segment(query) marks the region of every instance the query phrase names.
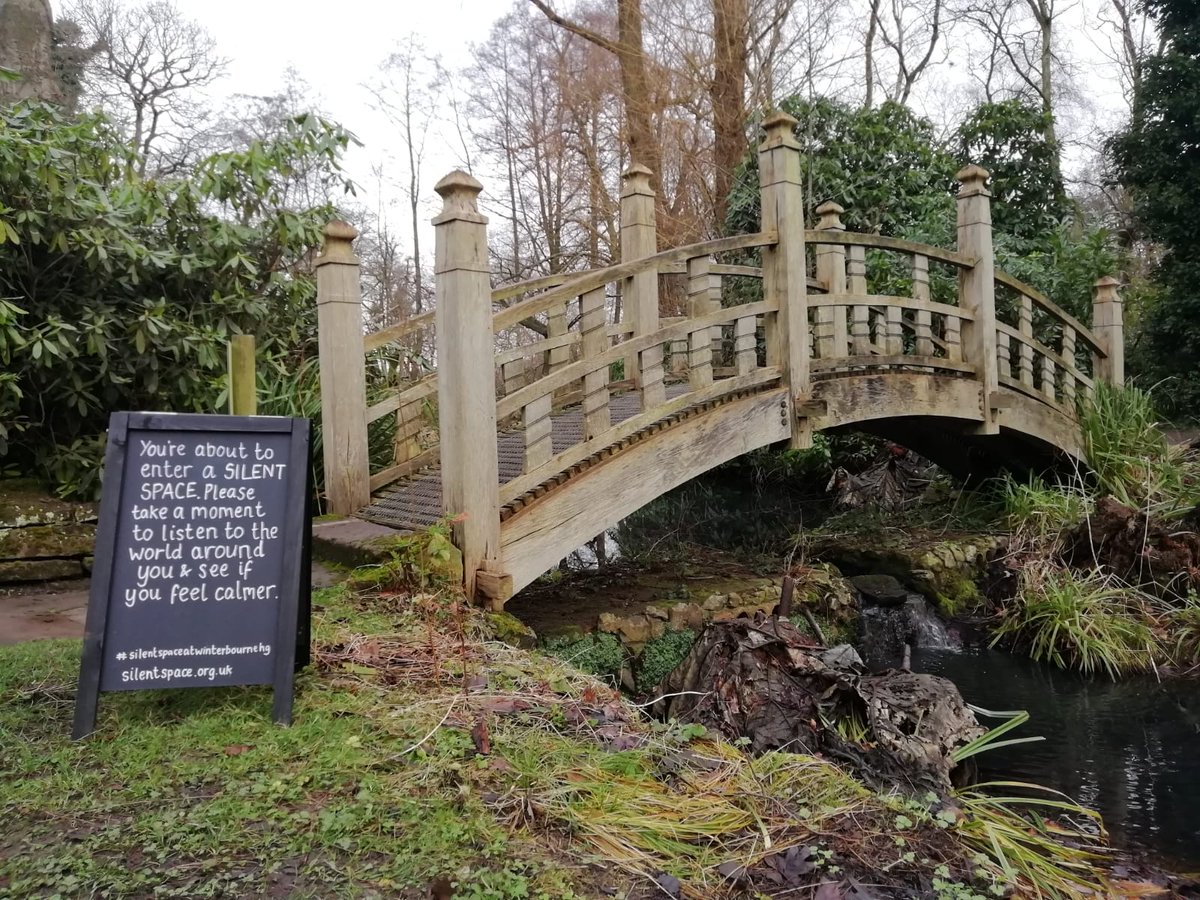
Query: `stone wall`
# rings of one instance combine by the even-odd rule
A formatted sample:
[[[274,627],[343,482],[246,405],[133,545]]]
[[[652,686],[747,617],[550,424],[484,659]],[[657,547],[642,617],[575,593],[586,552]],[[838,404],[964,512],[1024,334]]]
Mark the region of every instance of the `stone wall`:
[[[31,483],[23,481],[0,481],[0,584],[46,581],[82,577],[90,573],[96,533],[97,509],[94,504],[64,502],[48,496]]]
[[[53,66],[52,43],[53,16],[48,0],[0,0],[0,67],[15,71],[22,77],[16,81],[0,80],[0,105],[34,97],[56,101],[61,100],[61,87]]]

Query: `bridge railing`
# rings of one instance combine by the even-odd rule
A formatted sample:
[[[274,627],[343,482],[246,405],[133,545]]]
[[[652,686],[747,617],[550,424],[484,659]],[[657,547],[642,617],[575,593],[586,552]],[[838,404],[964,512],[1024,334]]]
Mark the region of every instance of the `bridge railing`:
[[[352,229],[342,223],[331,225],[317,271],[328,507],[343,515],[364,507],[375,490],[440,461],[444,510],[461,518],[455,534],[470,573],[498,565],[500,519],[576,468],[689,410],[748,391],[783,388],[781,413],[793,447],[805,447],[823,410],[813,383],[869,371],[919,372],[980,382],[979,431],[996,434],[1008,388],[1074,416],[1074,400],[1092,390],[1096,381],[1123,379],[1120,300],[1114,279],[1097,282],[1091,329],[1031,287],[995,269],[987,172],[970,165],[959,174],[957,247],[950,249],[844,230],[840,205],[824,203],[815,228],[804,229],[799,150],[791,118],[779,113],[764,123],[767,135],[759,152],[762,216],[759,232],[658,251],[651,172],[635,165],[622,179],[620,263],[588,272],[554,275],[495,289],[490,287],[486,226],[476,204],[482,185],[464,173],[451,173],[436,186],[445,206],[436,219],[436,309],[365,336]],[[396,343],[436,347],[436,371],[366,405],[364,368],[375,352]],[[367,469],[367,427],[387,416],[396,416],[394,461],[380,472]],[[680,316],[660,316],[660,287],[682,276],[686,296]],[[555,436],[551,414],[577,405],[572,434]],[[428,433],[436,406],[437,442],[424,446],[417,439]],[[507,430],[502,467],[496,437],[498,424]]]

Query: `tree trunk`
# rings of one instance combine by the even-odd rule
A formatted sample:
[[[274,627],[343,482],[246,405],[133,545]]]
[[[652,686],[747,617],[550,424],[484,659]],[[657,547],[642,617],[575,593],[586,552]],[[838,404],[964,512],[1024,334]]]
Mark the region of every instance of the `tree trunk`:
[[[621,73],[622,91],[631,163],[645,165],[652,173],[652,184],[657,185],[662,173],[659,148],[653,132],[651,108],[643,43],[643,21],[641,0],[618,0],[617,19],[618,32],[616,53]]]
[[[725,224],[728,197],[732,186],[734,173],[746,150],[745,129],[745,85],[748,67],[748,36],[749,14],[747,0],[712,0],[714,31],[714,67],[710,93],[712,106],[714,141],[714,155],[713,206],[717,229]]]

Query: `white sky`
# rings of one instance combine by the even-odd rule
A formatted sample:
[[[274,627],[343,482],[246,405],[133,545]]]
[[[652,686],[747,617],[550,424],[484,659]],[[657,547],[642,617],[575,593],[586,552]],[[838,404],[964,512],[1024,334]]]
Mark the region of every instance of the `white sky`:
[[[378,78],[382,61],[414,32],[420,44],[453,72],[471,62],[470,45],[484,41],[493,23],[513,7],[514,0],[349,0],[340,4],[310,0],[175,0],[183,13],[203,25],[215,38],[220,54],[230,59],[229,71],[214,94],[220,96],[236,93],[267,95],[281,93],[285,73],[290,66],[307,82],[319,110],[354,133],[365,146],[352,149],[346,157],[346,170],[361,188],[357,201],[372,209],[379,209],[407,236],[409,229],[403,191],[386,183],[387,176],[402,179],[407,167],[388,164],[389,155],[404,151],[383,114],[371,108],[372,96],[366,85]],[[1111,126],[1116,87],[1096,48],[1096,42],[1109,40],[1095,16],[1108,0],[1079,0],[1067,6],[1067,41],[1079,67],[1077,75],[1081,96],[1059,113],[1069,169],[1081,155],[1070,136],[1094,137],[1098,127]],[[428,137],[422,176],[423,221],[428,222],[438,206],[433,186],[442,175],[460,165],[449,108]],[[950,59],[928,78],[931,108],[923,111],[937,118],[939,104],[944,104],[948,77],[962,76],[963,53],[960,45],[945,51]],[[431,226],[424,226],[422,240],[431,247]],[[381,184],[372,171],[382,165],[385,181]],[[51,0],[57,14],[64,0]]]
[[[511,8],[509,0],[350,0],[340,3],[305,0],[175,0],[182,13],[204,26],[215,37],[219,53],[231,60],[227,75],[220,83],[217,93],[276,94],[283,89],[284,74],[290,66],[309,83],[319,110],[355,134],[365,146],[351,150],[345,161],[348,172],[361,188],[358,200],[373,207],[379,202],[379,187],[372,173],[374,165],[385,165],[389,152],[400,152],[401,144],[391,139],[386,118],[371,108],[371,95],[365,86],[379,75],[381,62],[414,32],[429,53],[439,55],[448,69],[456,69],[470,62],[470,44],[484,41],[493,22]],[[433,134],[429,139],[423,174],[423,194],[431,211],[436,198],[432,188],[438,179],[460,163],[452,145],[444,136]],[[384,190],[393,202],[402,202],[400,192]],[[63,0],[52,0],[56,15],[62,10]],[[404,221],[398,209],[394,218]]]

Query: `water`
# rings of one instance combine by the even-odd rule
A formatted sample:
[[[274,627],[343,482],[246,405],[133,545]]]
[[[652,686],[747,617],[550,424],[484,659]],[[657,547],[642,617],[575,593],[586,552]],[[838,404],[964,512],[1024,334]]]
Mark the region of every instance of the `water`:
[[[869,605],[862,608],[862,626],[859,649],[864,660],[875,669],[900,665],[906,644],[914,648],[943,649],[957,647],[959,643],[934,612],[926,598],[919,594],[909,594],[905,603],[893,606]]]
[[[957,651],[918,649],[913,652],[913,670],[945,676],[956,683],[968,703],[992,710],[1028,710],[1032,719],[1010,736],[1043,735],[1044,741],[996,750],[978,756],[982,779],[1029,781],[1059,790],[1102,814],[1115,844],[1143,849],[1184,870],[1200,869],[1200,683],[1193,680],[1163,681],[1142,677],[1118,681],[1092,680],[983,647]]]

